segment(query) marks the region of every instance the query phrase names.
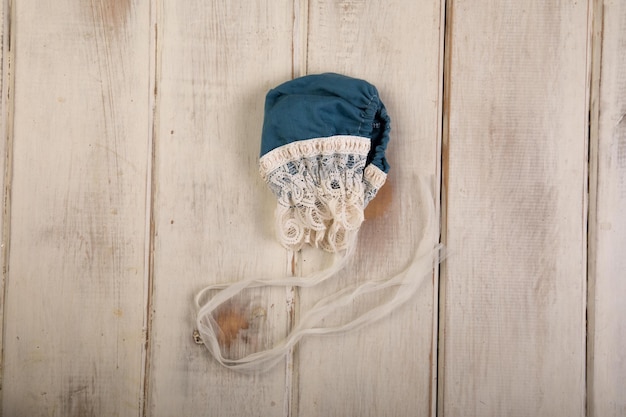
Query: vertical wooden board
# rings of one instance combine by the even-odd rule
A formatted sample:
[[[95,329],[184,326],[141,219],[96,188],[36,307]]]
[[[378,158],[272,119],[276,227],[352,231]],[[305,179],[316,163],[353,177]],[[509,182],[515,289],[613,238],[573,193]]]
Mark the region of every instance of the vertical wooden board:
[[[588,74],[587,70],[588,6],[586,1],[554,3],[530,0],[497,2],[457,0],[449,3],[446,90],[448,130],[444,135],[444,178],[446,202],[446,240],[450,253],[443,272],[441,304],[444,308],[440,345],[444,349],[439,376],[441,383],[439,410],[441,416],[501,416],[505,415],[584,416],[585,388],[586,164]]]
[[[15,51],[14,156],[11,209],[11,232],[5,316],[3,410],[4,416],[67,416],[90,415],[127,416],[139,414],[143,339],[146,185],[150,127],[149,96],[149,10],[147,1],[27,1],[12,2],[14,9],[12,25]]]
[[[276,202],[257,172],[265,94],[272,86],[291,78],[292,6],[291,1],[170,1],[163,1],[159,27],[158,128],[155,152],[155,207],[154,292],[151,346],[148,414],[154,416],[188,415],[217,416],[257,415],[261,416],[282,415],[285,398],[285,363],[266,373],[254,376],[243,375],[221,367],[203,346],[194,344],[192,334],[195,324],[193,297],[202,287],[221,282],[235,281],[255,276],[261,278],[276,277],[285,273],[286,255],[274,237],[273,212]],[[237,304],[245,316],[256,307],[266,312],[257,334],[246,342],[240,337],[231,343],[237,357],[244,351],[251,354],[253,341],[267,347],[274,341],[285,336],[288,315],[284,288],[247,293]]]
[[[418,175],[425,179],[434,196],[438,195],[441,88],[442,5],[437,1],[309,1],[307,73],[331,71],[365,79],[376,85],[392,120],[391,140],[387,151],[391,168],[387,182],[366,210],[366,219],[361,228],[355,256],[346,270],[321,287],[301,289],[299,313],[304,314],[320,298],[346,286],[368,280],[390,278],[409,264],[423,233],[425,202],[419,200],[420,193],[416,184]],[[417,296],[391,315],[372,325],[351,333],[324,337],[311,337],[301,342],[297,355],[298,396],[292,414],[301,416],[330,415],[388,416],[429,415],[434,407],[431,400],[435,384],[436,342],[433,338],[436,319],[437,283],[428,275]],[[318,251],[310,249],[303,252],[303,273],[322,269],[329,260]],[[328,321],[344,320],[353,316],[352,307],[359,312],[389,298],[390,294],[379,294],[375,299],[361,300]]]
[[[10,56],[8,41],[10,38],[7,33],[10,26],[7,23],[9,13],[7,13],[5,2],[0,2],[0,136],[0,190],[2,190],[2,208],[0,211],[0,261],[2,264],[2,276],[0,280],[0,346],[2,346],[3,337],[4,311],[5,302],[4,298],[5,290],[7,258],[7,235],[8,224],[4,223],[7,218],[9,191],[6,187],[8,174],[7,169],[11,164],[6,162],[9,158],[9,149],[7,146],[7,141],[11,124],[9,122],[8,111],[10,107],[9,96],[10,74],[9,70]],[[0,370],[3,368],[1,354],[0,356]],[[2,382],[2,372],[0,371],[0,387]],[[1,400],[1,392],[0,395],[0,409],[2,409]]]
[[[626,220],[624,216],[626,212],[626,76],[624,70],[626,66],[626,5],[619,1],[604,1],[604,10],[601,17],[602,29],[599,96],[594,97],[599,108],[599,121],[596,140],[592,134],[592,147],[597,148],[597,159],[591,161],[596,165],[590,182],[592,189],[591,213],[590,268],[590,322],[589,389],[588,393],[589,415],[613,417],[626,415],[626,398],[624,389],[626,382],[626,307],[624,300],[626,296]]]

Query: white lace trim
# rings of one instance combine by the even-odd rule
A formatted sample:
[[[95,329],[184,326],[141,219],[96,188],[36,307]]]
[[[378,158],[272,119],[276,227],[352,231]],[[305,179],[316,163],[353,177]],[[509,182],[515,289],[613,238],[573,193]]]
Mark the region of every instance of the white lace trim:
[[[386,180],[387,174],[375,165],[369,164],[371,165],[366,166],[364,172],[365,190],[364,203],[365,207],[376,195],[379,190],[384,184]]]
[[[262,157],[260,163],[261,174],[278,200],[275,216],[278,239],[283,246],[292,250],[299,250],[306,243],[330,252],[337,252],[345,249],[354,242],[359,228],[363,220],[363,211],[365,206],[375,195],[384,182],[386,174],[375,166],[365,167],[367,155],[370,145],[369,139],[351,136],[336,136],[331,138],[315,139],[297,142],[275,149]]]
[[[288,144],[272,150],[260,158],[260,172],[263,179],[270,173],[286,163],[298,160],[302,158],[311,158],[319,155],[346,154],[353,154],[367,156],[370,149],[370,139],[364,137],[343,135],[331,136],[333,137],[316,138],[292,142]]]

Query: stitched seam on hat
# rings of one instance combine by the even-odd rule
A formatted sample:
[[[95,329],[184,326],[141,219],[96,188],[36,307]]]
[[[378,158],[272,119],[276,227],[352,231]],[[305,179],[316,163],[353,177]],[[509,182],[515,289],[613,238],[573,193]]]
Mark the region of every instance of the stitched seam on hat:
[[[361,117],[361,121],[359,125],[357,133],[358,131],[359,135],[361,132],[361,128],[363,124],[365,121],[365,115],[362,115]],[[366,111],[369,110],[371,103],[372,105],[373,100],[378,98],[377,94],[376,96],[375,94],[370,100],[366,106]]]

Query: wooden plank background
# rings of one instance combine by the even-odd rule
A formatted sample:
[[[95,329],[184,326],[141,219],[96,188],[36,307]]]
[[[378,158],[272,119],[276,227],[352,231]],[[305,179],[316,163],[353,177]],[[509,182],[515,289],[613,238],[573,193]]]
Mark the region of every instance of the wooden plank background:
[[[625,6],[617,0],[568,1],[366,0],[187,0],[2,1],[0,5],[2,48],[0,169],[3,173],[1,331],[1,416],[527,416],[626,416],[626,328],[624,324],[626,225],[620,213],[626,210]],[[224,311],[235,316],[261,312],[242,334],[229,342],[227,354],[240,355],[277,342],[320,296],[351,283],[392,274],[407,265],[424,223],[415,177],[428,178],[449,256],[411,302],[378,323],[346,335],[306,339],[278,365],[265,374],[242,375],[220,367],[194,339],[193,294],[206,285],[254,276],[304,275],[330,262],[329,257],[311,249],[292,254],[278,246],[273,231],[274,198],[258,176],[257,163],[265,93],[270,88],[295,76],[332,70],[367,79],[377,86],[392,118],[389,181],[368,209],[353,262],[331,282],[314,289],[275,288],[245,293]],[[384,297],[355,304],[361,309]]]
[[[7,5],[3,2],[0,6],[0,65],[1,69],[0,90],[2,96],[0,100],[0,109],[2,116],[0,120],[0,131],[2,135],[0,142],[0,150],[2,156],[0,160],[0,171],[2,175],[0,181],[3,192],[2,200],[3,208],[0,212],[0,221],[2,225],[0,229],[0,238],[1,246],[0,250],[2,266],[2,279],[0,283],[0,325],[0,344],[4,347],[4,326],[5,286],[7,274],[8,238],[9,222],[4,220],[10,217],[10,189],[5,186],[10,183],[10,160],[7,156],[12,154],[11,148],[12,124],[7,115],[12,113],[12,102],[9,98],[9,91],[14,89],[10,85],[10,64],[11,60],[8,31],[6,27],[9,21],[9,13]],[[0,357],[0,371],[4,366],[3,358]],[[0,388],[2,385],[2,373],[0,373]],[[0,395],[0,410],[2,410],[2,399]]]
[[[442,4],[435,1],[364,1],[342,2],[309,0],[307,73],[335,71],[370,80],[376,85],[392,119],[392,136],[388,155],[391,169],[386,183],[368,208],[353,261],[338,278],[319,288],[303,290],[300,295],[300,309],[305,312],[321,297],[356,282],[389,277],[406,267],[417,247],[424,223],[419,216],[424,210],[415,181],[418,175],[426,179],[437,195],[439,160],[442,66],[443,26]],[[437,356],[433,330],[436,326],[437,282],[429,278],[417,297],[387,319],[352,334],[306,339],[300,346],[296,376],[298,396],[292,415],[309,416],[325,415],[380,416],[430,415],[435,405],[431,398],[436,372]],[[318,251],[304,250],[303,254],[304,274],[324,266]],[[386,299],[390,294],[379,294],[376,299],[360,300],[361,308]],[[377,50],[376,59],[372,59],[372,49]],[[352,315],[346,311],[344,321]],[[403,10],[399,15],[391,10]]]
[[[623,70],[626,66],[626,5],[618,0],[596,4],[596,28],[594,32],[596,47],[596,64],[594,68],[592,106],[590,221],[589,316],[588,387],[589,415],[593,417],[626,415],[626,397],[623,392],[626,382],[626,305],[623,301],[626,293],[626,222],[624,214],[626,210],[626,76]]]
[[[222,1],[165,2],[159,12],[158,89],[155,161],[154,227],[155,231],[152,324],[150,343],[148,414],[156,416],[191,415],[253,415],[266,416],[283,415],[288,399],[285,388],[285,364],[259,376],[239,375],[223,368],[211,359],[204,347],[194,344],[192,333],[195,323],[192,301],[195,293],[206,285],[250,277],[254,274],[279,276],[284,274],[287,265],[285,252],[275,241],[272,230],[273,201],[258,173],[259,136],[266,90],[292,75],[292,7],[290,2],[258,1],[251,8],[248,1]],[[248,310],[259,308],[266,312],[264,323],[259,323],[258,344],[268,345],[284,337],[287,327],[286,289],[245,294],[235,305],[233,315],[248,315]],[[231,348],[234,354],[250,353],[248,343],[233,339]]]
[[[136,415],[141,394],[144,305],[146,185],[150,130],[149,81],[150,43],[149,8],[147,2],[79,2],[62,0],[53,2],[23,1],[12,3],[11,22],[12,89],[10,97],[14,111],[3,117],[12,122],[12,166],[10,189],[10,234],[4,242],[9,246],[4,309],[3,372],[3,416]]]
[[[440,402],[443,415],[554,415],[581,416],[585,409],[586,220],[588,73],[588,6],[584,3],[453,1],[448,10],[448,82],[446,86],[448,118],[446,126],[444,160],[446,243],[451,255],[445,264],[442,288],[442,349]]]

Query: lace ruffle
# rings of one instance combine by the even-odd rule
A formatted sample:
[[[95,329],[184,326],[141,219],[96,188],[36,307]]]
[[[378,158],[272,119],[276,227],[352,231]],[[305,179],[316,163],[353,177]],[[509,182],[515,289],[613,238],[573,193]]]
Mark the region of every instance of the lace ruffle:
[[[266,175],[270,173],[289,162],[296,161],[302,158],[312,158],[319,155],[348,154],[354,154],[363,156],[367,155],[370,149],[370,139],[365,137],[342,135],[322,138],[316,138],[292,142],[288,144],[275,149],[262,156],[260,160],[260,172],[263,178],[266,179]]]
[[[365,138],[346,136],[337,136],[331,138],[317,139],[295,142],[272,151],[262,157],[260,163],[260,173],[278,199],[275,215],[278,238],[283,247],[293,250],[299,250],[306,243],[330,252],[342,251],[353,241],[363,220],[363,210],[385,181],[386,174],[379,169],[370,165],[365,167],[369,144],[369,140]]]
[[[367,206],[371,200],[375,197],[378,191],[385,183],[387,174],[374,165],[369,164],[365,168],[364,173],[364,177],[365,187],[364,206]]]

